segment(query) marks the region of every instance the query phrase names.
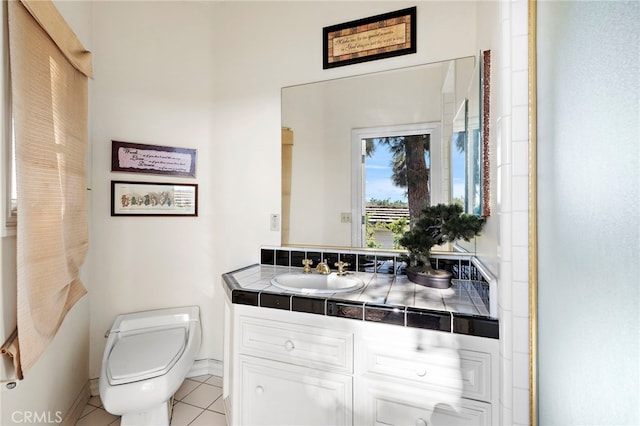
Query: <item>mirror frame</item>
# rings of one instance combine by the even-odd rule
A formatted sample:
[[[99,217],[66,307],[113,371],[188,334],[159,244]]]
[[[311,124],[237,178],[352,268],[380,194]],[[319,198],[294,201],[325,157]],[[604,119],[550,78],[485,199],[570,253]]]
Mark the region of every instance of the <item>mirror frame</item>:
[[[491,72],[491,50],[485,50],[481,52],[480,63],[480,106],[481,128],[482,162],[482,202],[482,217],[489,217],[491,212],[490,205],[490,118]]]
[[[537,381],[538,369],[538,328],[537,324],[538,300],[538,260],[537,215],[537,60],[536,56],[537,48],[537,5],[536,0],[528,0],[528,89],[529,153],[528,157],[529,173],[528,181],[529,189],[529,212],[528,219],[529,227],[528,231],[529,241],[528,251],[529,277],[529,408],[531,426],[537,426],[539,422],[538,415],[538,385]]]

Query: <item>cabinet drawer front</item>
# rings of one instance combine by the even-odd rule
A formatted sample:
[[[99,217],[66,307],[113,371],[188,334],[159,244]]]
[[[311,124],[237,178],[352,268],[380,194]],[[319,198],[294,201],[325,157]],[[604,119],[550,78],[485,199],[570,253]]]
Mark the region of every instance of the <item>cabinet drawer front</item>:
[[[410,386],[400,386],[376,380],[364,380],[362,391],[365,400],[362,416],[355,422],[368,425],[427,426],[443,425],[478,426],[487,426],[491,424],[491,404],[468,400],[444,393],[431,392]]]
[[[329,330],[303,325],[242,316],[240,320],[240,353],[282,361],[305,366],[350,373],[353,369],[353,337],[352,333]]]
[[[352,376],[327,372],[245,356],[240,356],[240,368],[239,425],[250,425],[254,426],[267,425],[323,426],[327,425],[348,426],[353,425],[352,412]]]
[[[490,383],[491,371],[490,354],[486,353],[442,347],[426,347],[420,350],[413,347],[400,347],[393,345],[382,346],[378,344],[368,343],[366,351],[365,370],[371,374],[384,376],[393,380],[401,380],[411,384],[418,384],[438,390],[442,390],[467,397],[485,401],[491,401],[491,388]]]

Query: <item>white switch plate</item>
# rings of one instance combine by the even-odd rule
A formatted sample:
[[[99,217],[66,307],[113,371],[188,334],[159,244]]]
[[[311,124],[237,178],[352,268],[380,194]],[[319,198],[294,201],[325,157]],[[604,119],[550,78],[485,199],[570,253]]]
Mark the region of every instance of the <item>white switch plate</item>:
[[[342,212],[341,215],[341,223],[351,223],[351,213],[349,212]]]
[[[270,217],[270,230],[273,231],[279,231],[280,229],[280,215],[278,214],[271,214]]]

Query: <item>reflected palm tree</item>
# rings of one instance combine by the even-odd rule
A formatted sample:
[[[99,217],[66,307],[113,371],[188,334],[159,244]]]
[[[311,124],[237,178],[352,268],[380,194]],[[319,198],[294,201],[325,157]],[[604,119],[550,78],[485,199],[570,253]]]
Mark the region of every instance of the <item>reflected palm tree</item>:
[[[366,156],[370,158],[378,147],[385,146],[392,154],[391,166],[393,171],[392,180],[394,185],[404,189],[408,200],[410,220],[411,225],[418,219],[423,208],[430,205],[430,184],[429,180],[430,162],[430,135],[416,135],[385,137],[366,139]]]

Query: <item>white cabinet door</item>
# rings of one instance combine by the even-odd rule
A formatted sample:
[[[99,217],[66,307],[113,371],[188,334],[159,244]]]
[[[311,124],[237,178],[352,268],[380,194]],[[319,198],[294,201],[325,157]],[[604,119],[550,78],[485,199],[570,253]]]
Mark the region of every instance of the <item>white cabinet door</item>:
[[[239,415],[234,424],[257,426],[262,425],[293,426],[316,425],[320,426],[333,425],[342,425],[347,426],[353,424],[352,409],[352,376],[335,373],[323,372],[318,370],[247,356],[240,356],[239,374],[240,378],[239,400],[233,400],[239,411]]]

